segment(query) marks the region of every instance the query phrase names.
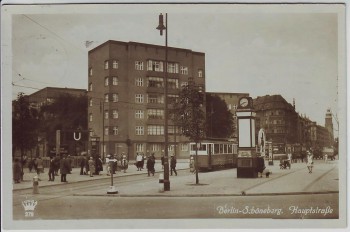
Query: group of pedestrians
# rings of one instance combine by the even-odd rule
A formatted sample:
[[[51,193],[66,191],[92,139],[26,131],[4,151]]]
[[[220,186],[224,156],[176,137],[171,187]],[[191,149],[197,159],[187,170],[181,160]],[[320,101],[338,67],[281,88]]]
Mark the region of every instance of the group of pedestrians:
[[[126,155],[124,154],[126,153],[122,153],[120,158],[118,160],[118,156],[116,155],[107,155],[106,159],[107,169],[107,174],[108,176],[112,174],[116,174],[116,172],[118,169],[118,163],[120,163],[121,170],[125,173],[128,168],[128,160]]]
[[[91,177],[93,177],[93,175],[100,175],[100,171],[101,173],[103,170],[103,162],[100,155],[91,156],[89,155],[81,155],[78,160],[78,161],[80,168],[80,175],[88,175]]]

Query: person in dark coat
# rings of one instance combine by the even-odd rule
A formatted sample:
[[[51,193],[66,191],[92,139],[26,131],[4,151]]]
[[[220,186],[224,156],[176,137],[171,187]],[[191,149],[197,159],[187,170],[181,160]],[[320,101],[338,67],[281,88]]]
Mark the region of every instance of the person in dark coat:
[[[171,154],[170,168],[171,166],[171,175],[173,175],[172,172],[173,174],[173,170],[174,172],[177,177],[176,164],[176,159],[173,154],[172,156]]]
[[[67,162],[69,162],[66,158],[64,154],[62,158],[60,161],[60,168],[61,178],[61,182],[67,182],[66,177],[66,175],[70,173],[70,164]]]
[[[162,169],[164,169],[164,155],[162,153],[161,160]]]
[[[20,183],[20,182],[22,175],[21,165],[19,159],[16,158],[14,161],[13,166],[13,178],[15,183]]]
[[[153,176],[154,176],[155,171],[154,167],[155,163],[155,159],[151,156],[150,155],[147,159],[147,165],[146,163],[147,167],[148,175],[149,177],[151,172]]]
[[[60,161],[61,159],[59,155],[56,155],[55,159],[54,157],[55,167],[55,176],[58,176],[58,171],[60,168]]]
[[[84,169],[86,165],[86,163],[85,165],[86,160],[84,155],[81,155],[79,162],[81,163],[79,163],[80,167],[80,175],[84,175]]]
[[[95,162],[95,174],[98,175],[99,175],[100,172],[103,171],[103,163],[99,155],[97,157],[96,155]]]
[[[54,159],[51,155],[50,159],[49,168],[48,176],[49,174],[49,181],[54,181],[55,177],[55,166],[56,168]]]

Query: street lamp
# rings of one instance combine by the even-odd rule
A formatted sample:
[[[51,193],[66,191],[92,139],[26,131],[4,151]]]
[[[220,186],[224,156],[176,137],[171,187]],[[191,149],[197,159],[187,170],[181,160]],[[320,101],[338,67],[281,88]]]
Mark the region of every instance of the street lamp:
[[[165,84],[164,93],[165,97],[164,104],[165,104],[164,111],[164,119],[165,117],[164,126],[165,143],[164,166],[164,191],[170,191],[169,169],[168,154],[168,95],[168,88],[167,90],[168,84],[167,78],[168,58],[168,39],[167,35],[168,30],[167,19],[167,12],[165,15],[165,27],[164,24],[163,16],[161,13],[159,16],[159,24],[157,28],[156,29],[160,31],[160,35],[162,36],[163,34],[163,30],[165,30],[165,59],[164,78]]]

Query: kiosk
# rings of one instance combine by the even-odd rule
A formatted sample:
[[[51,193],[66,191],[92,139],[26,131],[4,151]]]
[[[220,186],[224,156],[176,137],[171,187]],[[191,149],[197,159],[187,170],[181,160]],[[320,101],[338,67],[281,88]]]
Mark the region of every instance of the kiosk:
[[[257,166],[258,166],[256,147],[255,130],[255,118],[256,114],[253,108],[253,99],[250,97],[241,97],[239,100],[239,104],[236,111],[238,124],[238,147],[237,170],[237,178],[257,178],[258,176]]]

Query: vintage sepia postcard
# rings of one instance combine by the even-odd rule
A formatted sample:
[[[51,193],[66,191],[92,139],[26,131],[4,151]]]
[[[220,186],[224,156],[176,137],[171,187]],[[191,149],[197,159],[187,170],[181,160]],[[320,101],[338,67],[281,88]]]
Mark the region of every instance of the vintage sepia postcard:
[[[2,230],[70,230],[75,231],[121,229],[347,229],[347,140],[346,23],[344,2],[297,3],[285,2],[116,2],[82,2],[4,1],[1,7],[1,31],[2,167]]]

